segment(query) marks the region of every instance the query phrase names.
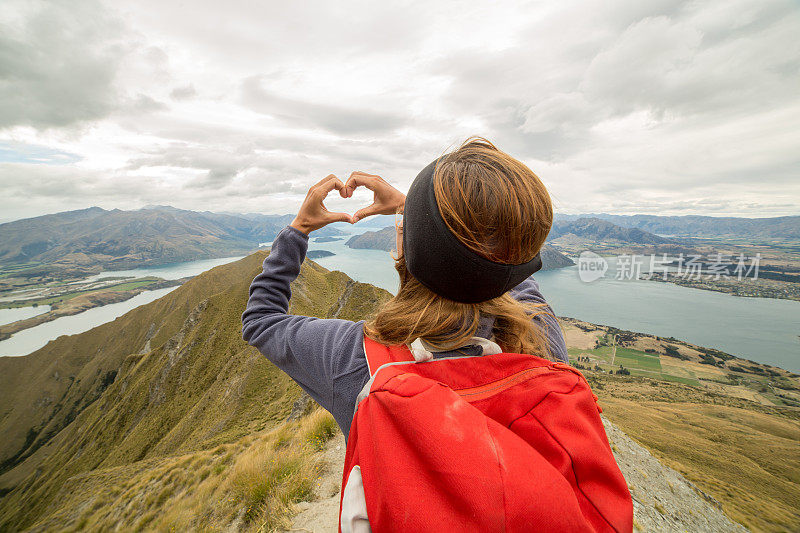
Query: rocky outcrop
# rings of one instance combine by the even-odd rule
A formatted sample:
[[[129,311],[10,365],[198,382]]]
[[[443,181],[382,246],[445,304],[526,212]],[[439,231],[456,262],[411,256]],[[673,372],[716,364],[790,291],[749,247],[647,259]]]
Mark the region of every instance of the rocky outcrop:
[[[662,464],[646,449],[637,443],[609,421],[603,418],[607,435],[617,462],[627,482],[633,499],[634,509],[634,531],[667,532],[679,531],[731,533],[748,531],[743,527],[731,520],[722,512],[720,503],[702,491],[676,471]]]

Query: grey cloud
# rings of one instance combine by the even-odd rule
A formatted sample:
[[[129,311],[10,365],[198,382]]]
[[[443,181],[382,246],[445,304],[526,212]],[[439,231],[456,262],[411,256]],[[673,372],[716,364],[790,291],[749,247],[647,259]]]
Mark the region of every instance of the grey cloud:
[[[158,101],[150,96],[139,93],[135,97],[123,100],[120,104],[120,111],[126,113],[134,115],[138,117],[143,114],[166,110],[169,108],[165,103]]]
[[[357,170],[383,174],[386,178],[409,182],[424,165],[437,154],[437,146],[416,138],[402,139],[392,134],[371,136],[365,139],[332,139],[328,136],[310,135],[306,132],[298,131],[275,134],[264,131],[241,130],[233,125],[208,125],[200,121],[169,118],[162,115],[150,115],[138,121],[138,125],[162,138],[173,140],[169,144],[155,148],[130,159],[126,168],[133,170],[149,166],[159,166],[200,169],[209,172],[213,169],[222,168],[230,178],[249,169],[262,169],[275,172],[279,179],[303,179],[307,176],[315,182],[325,175],[332,172],[343,174]],[[207,175],[212,181],[221,177],[220,172]],[[202,185],[206,180],[200,179],[196,184]],[[386,176],[387,169],[393,171]]]
[[[745,112],[767,108],[797,97],[790,80],[796,77],[800,59],[795,50],[784,45],[791,37],[790,28],[782,17],[763,29],[760,24],[745,25],[732,36],[707,41],[703,38],[708,23],[701,18],[702,13],[693,13],[681,18],[655,17],[646,18],[628,27],[612,45],[601,52],[592,60],[579,87],[590,101],[603,103],[610,107],[615,115],[623,115],[640,109],[650,111],[660,116],[666,113],[679,116],[698,114],[712,116],[718,113]],[[785,5],[784,16],[798,23],[797,10]],[[760,20],[761,12],[749,13],[753,20]],[[765,32],[765,38],[754,38]]]
[[[131,160],[127,166],[127,171],[139,171],[148,167],[167,167],[200,170],[200,175],[186,181],[180,186],[184,189],[220,189],[229,185],[242,174],[251,171],[263,174],[268,173],[273,177],[280,176],[284,179],[308,173],[308,167],[299,159],[291,154],[266,151],[253,144],[226,148],[220,145],[212,147],[185,143],[174,143],[168,146]]]
[[[298,206],[308,186],[330,172],[343,176],[354,170],[379,173],[402,188],[434,157],[472,134],[482,134],[531,166],[565,204],[579,210],[658,211],[758,214],[797,212],[785,206],[800,193],[796,184],[798,103],[796,90],[800,61],[800,10],[786,0],[604,2],[600,0],[520,5],[508,21],[502,6],[469,7],[418,2],[400,7],[375,3],[348,10],[336,4],[263,3],[199,0],[188,9],[185,4],[146,0],[120,10],[134,35],[116,27],[105,33],[89,3],[80,0],[78,20],[65,8],[47,7],[0,32],[0,98],[8,92],[3,83],[11,79],[16,102],[0,101],[0,125],[29,124],[42,128],[108,117],[81,139],[68,138],[71,131],[5,138],[52,146],[87,157],[82,167],[109,166],[102,171],[40,170],[31,165],[16,166],[18,184],[0,183],[0,195],[17,194],[42,209],[59,201],[125,207],[148,203],[172,203],[181,208],[288,213]],[[346,104],[326,95],[335,82],[353,87]],[[31,162],[38,158],[19,147],[9,151],[10,161]],[[85,65],[98,67],[98,74],[86,81]],[[51,35],[41,28],[64,28]],[[131,45],[118,46],[117,35]]]
[[[186,209],[237,212],[261,212],[284,213],[296,212],[310,183],[291,180],[281,180],[279,172],[262,171],[243,174],[245,189],[225,188],[186,188],[146,174],[136,175],[124,172],[111,175],[107,172],[91,171],[65,166],[0,163],[0,197],[7,199],[0,214],[0,222],[96,205],[108,209],[134,209],[150,204],[167,204]],[[274,198],[273,193],[282,193]]]
[[[80,0],[66,3],[54,1],[32,4],[24,1],[4,3],[3,10],[17,13],[21,18],[3,17],[0,29],[0,128],[18,125],[29,125],[38,128],[61,127],[104,117],[116,106],[117,98],[113,83],[120,58],[125,54],[126,47],[116,38],[124,32],[119,23],[105,12],[102,5],[92,0]]]
[[[342,107],[329,104],[306,102],[276,95],[263,88],[263,76],[252,76],[243,81],[241,88],[241,98],[243,105],[257,112],[274,116],[294,125],[301,125],[319,127],[328,131],[341,134],[374,133],[388,132],[398,128],[406,123],[406,119],[399,114],[374,110]]]
[[[461,50],[429,63],[428,72],[452,78],[447,101],[454,113],[483,117],[496,136],[523,150],[522,155],[558,162],[601,142],[593,128],[605,121],[643,112],[668,125],[687,120],[706,122],[702,126],[796,103],[800,54],[793,34],[800,24],[800,12],[788,1],[765,2],[675,3],[582,4],[562,10],[522,31],[517,45],[498,51]],[[553,41],[564,45],[552,48]]]
[[[197,0],[189,4],[156,0],[138,0],[133,16],[174,39],[192,42],[195,51],[206,60],[249,68],[254,64],[268,64],[288,58],[298,61],[340,61],[344,64],[352,57],[362,57],[407,50],[423,40],[429,28],[421,18],[426,9],[424,4],[396,4],[381,2],[361,2],[356,5],[326,2],[322,0],[303,2],[254,2],[247,0],[230,0],[223,3],[213,0]]]
[[[193,84],[186,85],[174,88],[170,93],[171,98],[175,100],[185,100],[190,99],[196,96],[197,92]]]

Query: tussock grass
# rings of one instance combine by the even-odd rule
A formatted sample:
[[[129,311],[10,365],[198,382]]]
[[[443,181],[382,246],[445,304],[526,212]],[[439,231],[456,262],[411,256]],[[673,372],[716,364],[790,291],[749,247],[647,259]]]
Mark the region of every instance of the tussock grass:
[[[308,416],[304,421],[301,428],[301,438],[313,446],[317,450],[321,450],[325,443],[336,434],[338,430],[338,426],[333,417],[325,410],[319,409]]]
[[[273,530],[280,526],[286,526],[292,509],[292,504],[311,496],[314,477],[318,474],[319,464],[314,460],[309,460],[312,448],[300,440],[276,452],[273,440],[269,439],[256,444],[236,461],[229,482],[233,500],[238,501],[244,510],[242,518],[245,523],[257,525],[259,530]]]
[[[243,532],[268,532],[288,528],[297,502],[313,499],[314,486],[323,466],[323,455],[320,451],[326,442],[336,434],[337,427],[330,414],[319,408],[297,421],[282,423],[270,430],[247,436],[234,443],[190,454],[98,471],[85,476],[60,506],[61,511],[36,525],[45,530],[55,529],[74,532],[122,529],[128,531],[223,531],[231,528]]]

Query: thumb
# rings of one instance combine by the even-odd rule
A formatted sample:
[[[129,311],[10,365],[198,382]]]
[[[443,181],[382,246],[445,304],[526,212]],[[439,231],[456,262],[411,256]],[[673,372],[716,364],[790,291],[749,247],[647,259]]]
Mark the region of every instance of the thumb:
[[[351,219],[350,215],[346,213],[336,212],[329,212],[326,216],[327,223],[338,222],[346,222],[350,223]]]
[[[376,214],[377,208],[375,204],[369,206],[361,209],[356,212],[353,217],[353,223],[357,222],[357,221],[369,216]]]

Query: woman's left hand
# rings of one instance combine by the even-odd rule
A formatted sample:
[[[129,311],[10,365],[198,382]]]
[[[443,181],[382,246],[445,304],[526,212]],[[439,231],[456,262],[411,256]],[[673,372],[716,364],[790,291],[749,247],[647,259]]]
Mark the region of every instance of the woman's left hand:
[[[331,174],[310,188],[304,201],[296,217],[290,225],[307,235],[311,232],[333,222],[347,222],[352,223],[351,217],[346,213],[328,211],[323,202],[329,193],[335,189],[339,191],[341,196],[345,197],[345,186],[335,175]]]

